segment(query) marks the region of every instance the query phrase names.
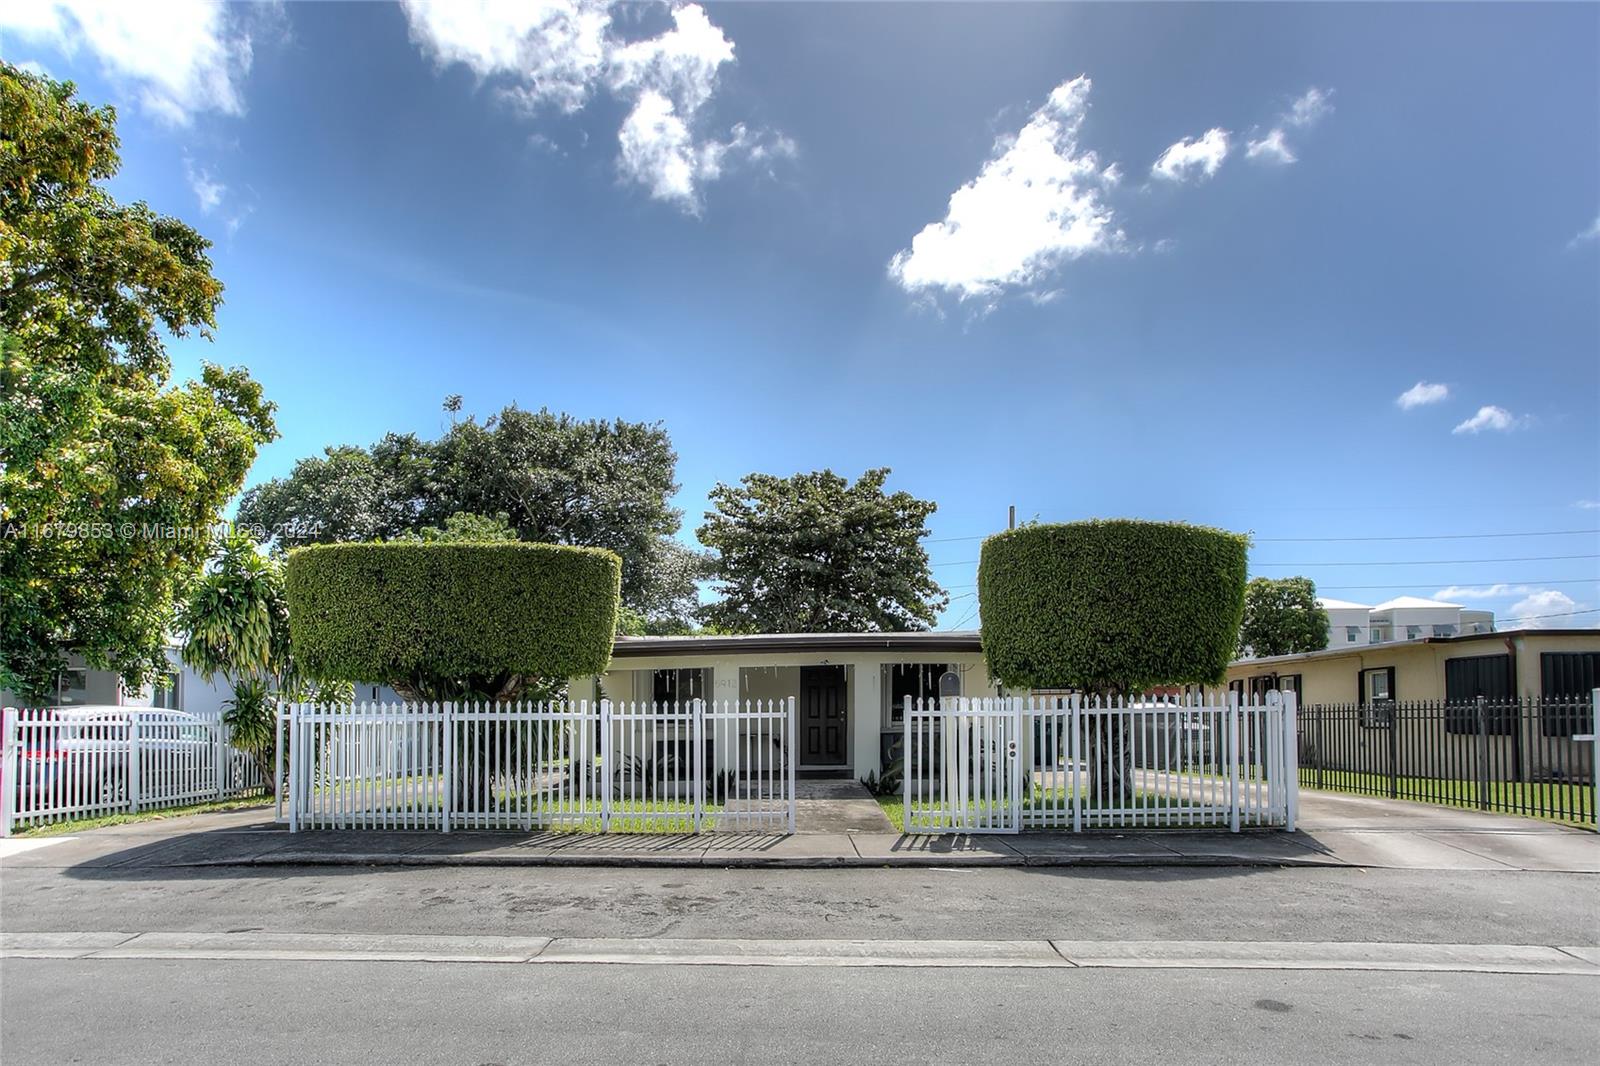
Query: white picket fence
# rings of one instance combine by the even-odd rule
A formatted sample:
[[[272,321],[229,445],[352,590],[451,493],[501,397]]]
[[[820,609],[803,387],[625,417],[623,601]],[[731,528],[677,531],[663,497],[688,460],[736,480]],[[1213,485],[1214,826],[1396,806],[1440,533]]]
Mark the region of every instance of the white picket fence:
[[[3,709],[3,759],[0,763],[0,835],[10,835],[14,827],[188,805],[265,792],[270,786],[252,758],[229,744],[228,730],[219,712],[193,713],[157,708],[123,707]]]
[[[776,701],[645,703],[598,701],[289,705],[280,712],[280,751],[286,752],[288,789],[279,813],[292,830],[331,828],[426,829],[506,829],[565,828],[604,832],[795,831],[794,699]]]
[[[1233,694],[1140,697],[1114,700],[1068,696],[907,701],[905,715],[903,805],[907,833],[1013,833],[1025,829],[1125,829],[1281,827],[1293,832],[1297,816],[1298,776],[1294,692],[1269,693],[1264,701],[1242,702]]]

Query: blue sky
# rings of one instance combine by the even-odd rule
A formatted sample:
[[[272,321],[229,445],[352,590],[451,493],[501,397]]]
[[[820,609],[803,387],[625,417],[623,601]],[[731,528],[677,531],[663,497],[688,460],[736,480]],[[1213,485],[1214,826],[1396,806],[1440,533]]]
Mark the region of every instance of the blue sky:
[[[283,438],[261,452],[251,481],[277,476],[330,443],[369,443],[391,429],[437,434],[447,393],[481,416],[509,404],[666,423],[677,448],[688,542],[712,485],[750,472],[893,467],[892,485],[936,500],[934,571],[954,597],[943,624],[972,626],[978,538],[1003,526],[1010,503],[1024,520],[1127,516],[1198,521],[1256,533],[1255,573],[1311,575],[1326,595],[1363,602],[1439,593],[1545,625],[1595,625],[1600,602],[1600,125],[1600,6],[799,4],[609,7],[552,0],[539,5],[7,5],[0,9],[0,55],[77,81],[86,98],[118,104],[125,163],[113,191],[191,220],[211,238],[226,297],[216,342],[173,345],[179,374],[205,359],[248,366],[279,405]]]

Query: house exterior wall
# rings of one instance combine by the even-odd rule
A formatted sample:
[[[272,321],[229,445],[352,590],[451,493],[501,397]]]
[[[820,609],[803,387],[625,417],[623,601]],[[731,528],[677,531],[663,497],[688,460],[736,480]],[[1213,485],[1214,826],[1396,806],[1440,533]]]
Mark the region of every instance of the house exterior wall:
[[[1424,700],[1442,705],[1446,698],[1446,665],[1450,660],[1502,655],[1512,656],[1513,694],[1523,700],[1543,697],[1541,655],[1550,652],[1600,652],[1600,630],[1589,633],[1506,632],[1479,639],[1387,643],[1356,649],[1233,663],[1227,681],[1244,683],[1299,675],[1300,688],[1302,763],[1308,768],[1369,770],[1380,766],[1402,776],[1450,778],[1476,772],[1481,762],[1495,779],[1541,780],[1583,764],[1590,742],[1573,742],[1568,735],[1547,736],[1537,716],[1524,716],[1520,730],[1503,733],[1448,732],[1444,724],[1446,712],[1442,708],[1400,713],[1396,725],[1386,725],[1383,716],[1363,716],[1351,711],[1330,711],[1319,724],[1318,705],[1352,705],[1363,702],[1359,679],[1365,669],[1394,669],[1394,697],[1401,705]]]
[[[713,682],[708,696],[716,701],[782,699],[798,696],[800,667],[822,665],[846,667],[846,698],[849,717],[846,763],[838,769],[858,777],[881,771],[880,756],[883,733],[900,731],[900,726],[891,725],[883,679],[883,666],[898,663],[949,663],[962,676],[963,696],[995,695],[997,690],[988,675],[980,651],[860,651],[717,653],[678,652],[656,656],[629,656],[616,658],[600,683],[610,699],[649,699],[649,679],[657,669],[710,668]],[[592,678],[573,679],[570,690],[574,698],[595,698]]]

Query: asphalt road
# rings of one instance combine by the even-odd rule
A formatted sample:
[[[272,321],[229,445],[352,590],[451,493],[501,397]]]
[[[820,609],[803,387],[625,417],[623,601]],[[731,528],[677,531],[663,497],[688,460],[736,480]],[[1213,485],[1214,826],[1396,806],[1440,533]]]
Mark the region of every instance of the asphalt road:
[[[333,961],[220,958],[0,959],[0,1061],[12,1063],[614,1062],[1317,1062],[1588,1062],[1599,1033],[1595,976],[1355,970],[888,968]],[[1544,872],[1225,868],[1182,869],[756,870],[575,868],[62,868],[7,866],[0,870],[0,931],[10,934],[87,931],[272,932],[655,938],[1202,940],[1534,945],[1600,945],[1600,876]]]
[[[1251,971],[1101,971],[810,969],[638,966],[519,967],[490,964],[449,964],[7,960],[0,1034],[7,1064],[88,1063],[527,1063],[888,1062],[1432,1063],[1585,1062],[1593,1052],[1595,979],[1573,977]]]
[[[1560,873],[1240,868],[877,870],[743,870],[582,868],[188,868],[87,870],[9,867],[0,870],[0,929],[8,931],[144,930],[221,931],[232,929],[611,937],[800,937],[1274,940],[1353,940],[1453,943],[1600,944],[1600,876]]]

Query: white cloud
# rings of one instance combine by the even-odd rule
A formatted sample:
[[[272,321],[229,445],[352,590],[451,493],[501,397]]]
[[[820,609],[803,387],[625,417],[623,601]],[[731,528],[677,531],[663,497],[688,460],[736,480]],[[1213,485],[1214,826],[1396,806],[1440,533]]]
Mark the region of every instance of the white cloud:
[[[1434,594],[1433,599],[1448,602],[1461,600],[1488,599],[1500,599],[1527,594],[1535,590],[1526,585],[1515,585],[1498,583],[1486,586],[1450,586],[1439,590]]]
[[[1596,220],[1572,238],[1569,242],[1569,247],[1575,247],[1589,241],[1600,240],[1600,215],[1597,215]]]
[[[241,84],[253,60],[249,23],[258,13],[246,6],[234,9],[213,0],[167,0],[161,3],[108,2],[104,0],[52,0],[25,2],[0,3],[0,29],[31,43],[45,44],[69,56],[85,49],[96,56],[110,79],[130,85],[144,110],[172,125],[189,125],[197,114],[209,111],[236,116],[244,111]]]
[[[1400,394],[1396,400],[1397,405],[1404,410],[1410,410],[1414,408],[1441,402],[1449,397],[1449,387],[1444,384],[1419,381],[1412,387]]]
[[[1499,622],[1511,624],[1518,628],[1564,628],[1574,625],[1570,616],[1583,609],[1583,605],[1561,591],[1549,589],[1537,589],[1511,605],[1505,617],[1501,618]]]
[[[1581,499],[1575,502],[1574,506],[1580,509],[1589,510],[1600,509],[1600,500]]]
[[[1198,138],[1185,138],[1168,147],[1153,165],[1151,171],[1154,176],[1169,181],[1183,181],[1197,177],[1209,178],[1217,172],[1229,152],[1229,133],[1221,128],[1212,128]]]
[[[1285,121],[1294,126],[1305,128],[1313,125],[1333,110],[1329,100],[1332,91],[1312,87],[1293,102],[1290,109],[1283,117]]]
[[[1290,164],[1296,162],[1297,158],[1285,142],[1283,128],[1273,128],[1264,137],[1249,141],[1246,150],[1246,158],[1282,164]]]
[[[1119,247],[1124,239],[1100,193],[1105,174],[1094,151],[1079,149],[1078,132],[1087,110],[1091,81],[1081,76],[1058,86],[1015,136],[997,139],[993,155],[975,178],[952,193],[944,220],[927,224],[912,240],[909,248],[895,253],[888,266],[888,275],[909,293],[930,295],[939,290],[964,300],[979,299],[990,308],[1006,290],[1030,288],[1045,280],[1065,261]]]
[[[673,27],[655,36],[624,41],[611,14],[610,0],[490,0],[474,4],[403,0],[412,39],[441,69],[461,63],[483,80],[495,80],[495,92],[531,115],[548,106],[569,114],[580,110],[601,89],[629,107],[618,129],[618,172],[623,179],[646,188],[653,198],[673,202],[691,214],[700,211],[700,186],[721,176],[731,161],[767,161],[796,154],[793,142],[780,134],[735,124],[721,140],[707,129],[701,113],[716,93],[721,69],[735,61],[734,45],[696,3],[672,10]]]
[[[1486,431],[1507,432],[1519,428],[1524,421],[1504,408],[1496,405],[1486,405],[1479,408],[1476,414],[1460,423],[1451,431],[1455,434],[1476,434]]]
[[[196,167],[190,159],[185,158],[185,172],[187,180],[196,197],[202,212],[211,213],[221,206],[227,191],[226,185],[213,179],[207,169]]]

